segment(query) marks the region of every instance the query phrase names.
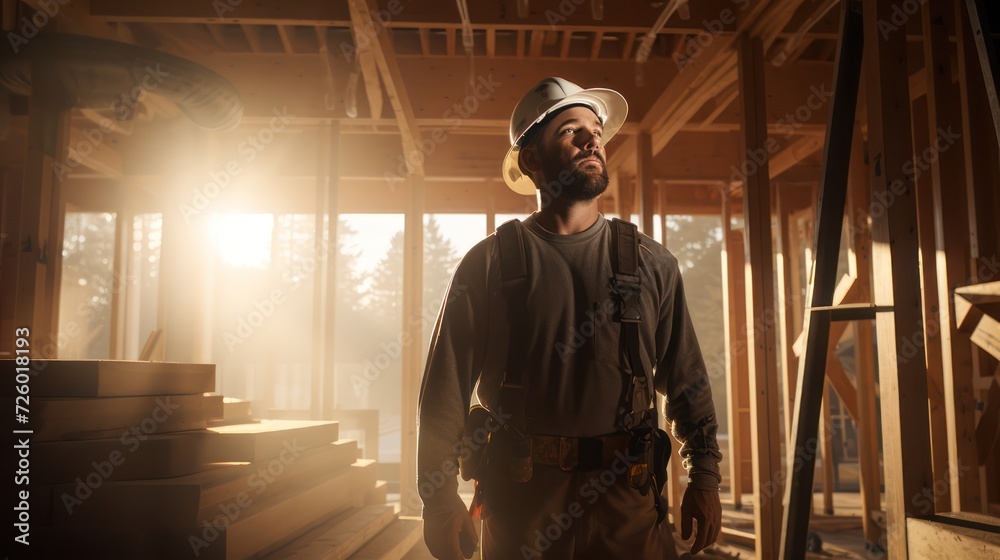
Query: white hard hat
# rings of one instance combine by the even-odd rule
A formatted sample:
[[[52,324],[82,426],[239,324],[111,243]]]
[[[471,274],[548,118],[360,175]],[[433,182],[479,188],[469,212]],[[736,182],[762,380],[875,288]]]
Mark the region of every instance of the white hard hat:
[[[602,143],[606,144],[617,132],[625,121],[628,109],[626,100],[621,94],[613,90],[600,88],[584,89],[573,83],[558,77],[551,77],[543,80],[524,95],[515,108],[511,118],[509,131],[511,146],[503,160],[502,175],[507,185],[518,194],[530,195],[535,193],[536,188],[531,178],[523,174],[518,163],[521,142],[530,128],[558,109],[571,105],[584,105],[590,107],[598,116],[603,126]]]

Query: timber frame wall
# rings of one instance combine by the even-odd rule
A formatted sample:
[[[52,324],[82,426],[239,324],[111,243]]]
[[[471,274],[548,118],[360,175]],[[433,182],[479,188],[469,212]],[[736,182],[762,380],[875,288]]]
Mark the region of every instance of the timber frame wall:
[[[757,556],[776,559],[791,535],[786,510],[809,513],[813,476],[798,485],[795,440],[823,456],[824,512],[833,513],[829,409],[815,414],[826,421],[795,439],[807,348],[824,348],[813,360],[825,375],[807,391],[833,392],[856,425],[865,540],[895,558],[935,558],[934,540],[959,530],[948,520],[973,515],[960,530],[988,534],[1000,506],[1000,369],[988,341],[1000,338],[989,311],[990,284],[1000,280],[1000,154],[995,82],[972,6],[983,13],[985,2],[957,0],[928,1],[898,23],[893,1],[751,0],[736,14],[728,0],[697,1],[669,19],[639,80],[634,59],[658,12],[607,12],[597,21],[585,6],[553,24],[545,16],[560,3],[531,0],[531,14],[508,20],[470,0],[479,90],[465,85],[468,68],[454,4],[425,2],[378,22],[390,3],[362,0],[338,3],[261,1],[216,15],[208,2],[133,3],[120,0],[91,0],[67,4],[42,32],[71,32],[150,46],[189,58],[219,72],[244,93],[245,116],[236,136],[265,127],[278,107],[292,115],[283,136],[264,157],[276,169],[268,182],[222,193],[216,202],[250,212],[315,214],[318,231],[344,213],[397,213],[405,216],[404,318],[420,313],[423,214],[482,213],[491,232],[499,214],[526,214],[536,201],[511,193],[496,175],[507,144],[507,116],[519,96],[543,76],[563,74],[580,85],[620,88],[632,104],[628,123],[609,147],[610,190],[600,203],[605,213],[638,217],[642,229],[652,236],[655,215],[719,215],[723,238],[727,394],[715,400],[729,411],[728,483],[731,502],[753,507]],[[29,97],[5,96],[12,115],[0,158],[3,185],[0,330],[27,324],[54,358],[58,333],[62,233],[66,210],[164,214],[163,283],[199,277],[198,234],[180,210],[191,194],[175,184],[197,184],[226,161],[217,134],[193,127],[170,102],[150,94],[142,118],[119,125],[67,176],[54,177],[55,164],[104,118],[98,111],[59,106],[39,76]],[[832,100],[842,18],[863,5],[865,44],[859,91],[851,127],[840,123],[851,140],[848,151],[831,152],[827,117],[841,99]],[[159,302],[166,360],[212,361],[208,319],[194,321],[210,291],[206,282],[194,281],[189,301]],[[829,324],[829,332],[808,336],[816,262],[838,252],[846,247],[848,272],[834,283],[832,306],[870,306],[871,317]],[[317,285],[312,375],[317,387],[332,374],[334,356],[321,342],[334,336],[334,263],[328,262]],[[410,346],[404,354],[402,495],[414,493],[416,396],[422,367],[420,349]],[[839,165],[845,182],[844,235],[831,239],[816,230],[823,204],[823,169]],[[38,1],[3,1],[4,31],[15,31],[42,6]],[[848,332],[854,339],[855,372],[850,376],[830,350]],[[353,71],[363,86],[354,118],[348,116],[343,85]],[[310,415],[330,414],[333,390],[313,391]],[[477,109],[452,126],[449,108],[472,99]],[[407,337],[423,340],[420,322],[403,321]],[[357,46],[357,66],[337,53],[345,44]],[[0,355],[11,355],[12,336],[0,337]],[[110,358],[121,357],[120,333],[114,333]],[[671,485],[672,512],[679,509],[678,486]],[[903,336],[915,347],[892,352]]]

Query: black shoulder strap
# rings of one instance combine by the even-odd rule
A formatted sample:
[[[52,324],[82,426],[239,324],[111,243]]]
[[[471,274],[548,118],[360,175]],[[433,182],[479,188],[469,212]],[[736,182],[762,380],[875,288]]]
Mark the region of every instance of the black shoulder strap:
[[[652,413],[654,425],[656,421],[655,402],[651,382],[642,361],[639,328],[642,319],[640,309],[641,279],[639,264],[639,237],[637,225],[615,218],[611,222],[612,233],[611,252],[612,267],[614,275],[611,280],[612,288],[618,300],[616,318],[621,324],[621,341],[623,346],[624,360],[631,372],[631,377],[624,400],[631,409],[623,412],[622,423],[625,430],[632,430],[646,423]]]
[[[503,297],[506,303],[506,315],[508,326],[508,334],[506,360],[498,401],[505,413],[510,414],[514,425],[523,429],[529,424],[525,414],[526,387],[524,383],[525,355],[526,342],[524,338],[528,330],[522,325],[526,322],[528,271],[528,267],[523,238],[523,227],[519,220],[515,219],[506,222],[497,228],[497,240],[499,248]]]

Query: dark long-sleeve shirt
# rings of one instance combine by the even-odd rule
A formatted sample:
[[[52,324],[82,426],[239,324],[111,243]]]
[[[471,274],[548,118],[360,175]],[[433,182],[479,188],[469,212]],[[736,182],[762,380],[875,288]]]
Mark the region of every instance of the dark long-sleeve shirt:
[[[522,342],[527,364],[525,413],[529,419],[528,432],[575,437],[592,437],[620,431],[617,421],[624,376],[619,350],[620,324],[612,320],[615,301],[608,280],[613,276],[610,252],[611,227],[602,216],[584,232],[562,236],[545,230],[531,216],[524,221],[524,243],[529,274],[526,306]],[[427,511],[457,489],[457,449],[474,388],[481,403],[495,409],[503,368],[486,365],[489,338],[505,334],[490,315],[490,294],[500,290],[500,260],[495,234],[475,245],[463,258],[452,279],[432,337],[420,395],[418,441],[418,487]],[[645,370],[654,370],[654,388],[666,396],[665,415],[682,447],[679,452],[693,486],[716,489],[721,479],[718,463],[722,459],[716,439],[717,424],[707,372],[686,305],[677,259],[665,248],[647,236],[640,235],[641,312],[640,343]]]

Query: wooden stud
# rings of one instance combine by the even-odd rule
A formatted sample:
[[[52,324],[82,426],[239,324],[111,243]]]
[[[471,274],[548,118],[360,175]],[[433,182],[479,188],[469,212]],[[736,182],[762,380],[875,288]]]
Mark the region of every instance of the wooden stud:
[[[993,117],[994,129],[998,144],[1000,146],[1000,99],[998,99],[998,90],[1000,86],[1000,65],[989,23],[988,12],[985,0],[965,0],[966,10],[972,33],[971,38],[976,47],[988,100],[990,111]]]
[[[945,405],[948,433],[948,457],[952,472],[948,479],[951,486],[951,509],[955,511],[983,511],[978,469],[971,469],[963,474],[954,472],[959,466],[976,464],[978,453],[975,445],[976,397],[973,385],[972,348],[967,334],[959,331],[954,321],[954,300],[951,294],[953,288],[969,282],[968,206],[966,202],[965,163],[962,147],[951,135],[962,135],[959,91],[951,82],[951,63],[947,24],[953,12],[942,2],[923,5],[921,12],[925,34],[924,55],[927,66],[928,131],[933,138],[931,148],[936,157],[930,157],[931,179],[933,185],[936,261]],[[939,478],[945,473],[934,473]]]
[[[890,193],[895,194],[894,203],[886,207],[885,212],[872,212],[874,303],[878,305],[894,305],[894,311],[876,313],[884,454],[888,553],[891,560],[908,558],[905,517],[929,514],[916,498],[925,491],[933,492],[929,439],[926,430],[909,428],[928,425],[927,372],[924,360],[904,358],[900,346],[903,339],[923,339],[920,291],[913,279],[919,277],[918,238],[915,228],[916,204],[912,175],[907,174],[905,164],[913,158],[913,146],[907,131],[911,130],[905,35],[900,31],[884,33],[878,24],[890,17],[894,6],[892,0],[864,0],[866,88],[872,200],[886,200]]]
[[[294,33],[294,27],[283,25],[276,25],[277,29],[285,54],[295,54],[296,50],[293,37]]]
[[[823,159],[822,181],[818,201],[812,268],[809,274],[807,309],[833,305],[837,280],[836,275],[847,188],[847,166],[842,163],[848,161],[853,133],[862,54],[860,5],[849,0],[843,4],[841,11],[841,27],[833,81],[833,95]],[[780,557],[785,560],[804,557],[813,483],[818,418],[825,383],[824,372],[828,365],[831,318],[827,313],[807,312],[804,317],[803,331],[805,344],[799,363],[792,431],[789,441],[788,484],[786,488]]]
[[[426,57],[431,54],[430,43],[430,28],[421,28],[417,30],[421,47],[421,51],[422,55]]]
[[[319,266],[312,278],[311,354],[310,365],[310,419],[323,419],[323,402],[326,374],[325,346],[328,340],[333,340],[333,333],[325,330],[329,324],[326,313],[331,302],[326,299],[330,294],[326,286],[330,280],[324,276],[331,268],[328,261],[326,267]],[[319,254],[315,254],[322,245],[324,234],[324,218],[329,206],[328,198],[329,192],[327,187],[329,166],[327,160],[330,156],[329,135],[330,124],[325,123],[317,129],[316,150],[316,172],[314,193],[315,201],[313,209],[314,227],[313,256],[321,263],[326,259],[336,261],[336,249]],[[334,215],[330,222],[336,227]],[[336,299],[336,290],[332,294]]]
[[[625,33],[622,49],[621,57],[624,61],[632,57],[632,53],[634,49],[634,45],[637,33]]]
[[[332,341],[336,340],[337,292],[339,242],[340,150],[340,120],[332,120],[329,125],[323,126],[319,132],[327,136],[327,149],[322,160],[326,165],[323,172],[324,184],[317,186],[326,190],[326,206],[327,232],[326,261],[324,330],[326,334],[325,342],[323,346],[323,395],[322,409],[324,418],[332,418],[336,405],[336,357]],[[378,437],[376,432],[375,437],[370,439],[366,436],[366,452],[369,458],[377,459]]]
[[[530,45],[529,56],[532,58],[537,58],[542,55],[542,51],[545,32],[540,30],[532,30],[530,37]]]
[[[227,51],[227,43],[222,24],[206,23],[206,27],[221,51]]]
[[[636,180],[636,185],[639,192],[639,221],[640,229],[647,235],[652,236],[655,206],[657,198],[656,186],[653,180],[653,168],[650,135],[644,132],[637,135],[636,165],[637,169]]]
[[[562,36],[560,46],[560,52],[559,57],[562,59],[567,59],[569,55],[573,33],[573,32],[568,30],[562,32]]]
[[[403,331],[412,341],[423,341],[422,328],[422,314],[423,230],[423,220],[425,208],[424,177],[419,175],[411,175],[408,180],[409,193],[404,232],[404,269],[403,312]],[[417,405],[422,369],[422,344],[408,344],[403,349],[402,397],[403,401],[401,407],[402,425],[400,489],[402,512],[407,515],[414,515],[419,513],[415,506],[419,503],[416,484],[416,433]]]
[[[593,61],[599,58],[603,40],[604,32],[599,31],[594,33],[593,41],[591,46],[590,57]]]
[[[522,29],[518,29],[516,33],[516,58],[523,58],[525,51],[525,31]]]
[[[253,53],[262,53],[261,36],[261,29],[259,26],[247,24],[239,24]]]
[[[915,180],[918,228],[920,249],[921,291],[923,320],[925,324],[941,325],[938,298],[938,283],[934,217],[934,203],[933,186],[930,174],[922,172]],[[945,407],[941,336],[941,328],[925,329],[924,352],[927,366],[931,448],[933,471],[942,477],[948,469],[948,447],[949,433]],[[913,117],[912,137],[916,153],[922,153],[930,148],[927,123],[927,97],[912,101]],[[935,511],[940,512],[950,511],[951,493],[950,485],[940,485],[940,491],[934,495]]]
[[[833,459],[833,429],[830,408],[830,382],[825,385],[821,409],[822,424],[819,431],[819,445],[821,449],[823,479],[822,483],[823,503],[823,514],[828,515],[834,515],[833,497],[835,478],[833,471],[835,467]],[[839,368],[839,362],[834,365]]]
[[[486,41],[487,57],[492,58],[496,57],[496,30],[493,28],[488,28],[486,31]]]
[[[744,191],[745,247],[750,274],[747,284],[747,331],[752,338],[749,348],[749,362],[752,366],[750,378],[753,451],[754,509],[755,530],[757,534],[756,553],[758,557],[774,559],[780,537],[782,478],[774,475],[780,471],[782,462],[777,436],[780,432],[779,401],[775,328],[772,320],[775,310],[772,258],[771,212],[768,162],[764,161],[747,179]],[[738,47],[738,65],[743,117],[742,154],[757,153],[767,142],[763,49],[761,39],[748,37],[740,40]]]
[[[878,437],[879,427],[876,409],[874,345],[874,335],[871,321],[855,321],[854,326],[854,340],[855,376],[857,388],[857,404],[856,427],[858,451],[859,479],[861,494],[863,532],[867,550],[878,550],[882,532],[881,528],[872,517],[873,512],[881,511],[881,469]],[[864,118],[856,118],[851,154],[848,193],[847,219],[850,246],[849,265],[852,269],[859,301],[872,302],[871,285],[871,230],[868,221],[868,203],[870,196],[868,186],[868,169],[865,159],[865,149],[861,124]],[[864,92],[859,92],[859,115],[865,111]]]
[[[449,56],[455,56],[456,52],[456,29],[446,28],[444,32],[446,40],[446,54]]]

